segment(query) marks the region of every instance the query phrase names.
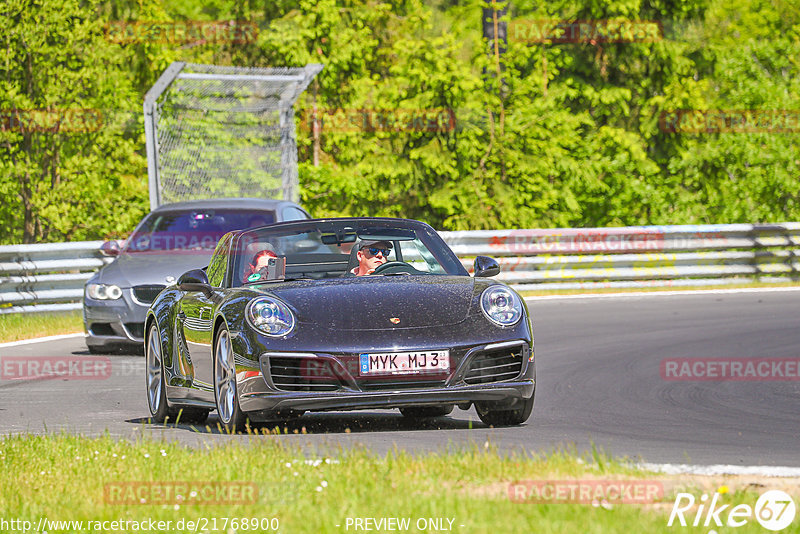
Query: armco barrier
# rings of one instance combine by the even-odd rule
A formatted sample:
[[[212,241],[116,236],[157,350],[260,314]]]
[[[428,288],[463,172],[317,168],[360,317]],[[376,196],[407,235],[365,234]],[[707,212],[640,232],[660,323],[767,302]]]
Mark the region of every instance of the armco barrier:
[[[663,286],[718,285],[755,281],[776,282],[800,280],[800,223],[770,224],[694,225],[571,229],[478,231],[446,232],[440,233],[469,270],[474,255],[488,255],[498,258],[502,270],[497,278],[520,290]]]
[[[102,241],[85,242],[0,246],[0,314],[37,311],[59,311],[80,309],[84,285],[94,272],[112,259],[101,255],[99,251]]]
[[[768,224],[698,225],[601,228],[440,232],[442,236],[470,271],[476,254],[497,257],[502,270],[497,278],[522,291],[541,289],[576,289],[606,287],[687,286],[720,285],[754,281],[779,282],[800,280],[800,223]],[[100,241],[33,245],[0,246],[0,314],[23,312],[79,309],[85,282],[95,270],[111,260],[99,254]]]

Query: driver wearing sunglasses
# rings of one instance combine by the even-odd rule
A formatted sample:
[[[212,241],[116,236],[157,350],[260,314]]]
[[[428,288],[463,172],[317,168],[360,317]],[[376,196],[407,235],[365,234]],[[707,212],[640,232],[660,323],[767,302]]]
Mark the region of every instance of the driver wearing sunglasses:
[[[385,241],[364,241],[358,245],[360,246],[356,255],[358,262],[358,266],[351,271],[351,273],[360,276],[368,275],[372,274],[377,267],[387,262],[392,248],[392,243]]]

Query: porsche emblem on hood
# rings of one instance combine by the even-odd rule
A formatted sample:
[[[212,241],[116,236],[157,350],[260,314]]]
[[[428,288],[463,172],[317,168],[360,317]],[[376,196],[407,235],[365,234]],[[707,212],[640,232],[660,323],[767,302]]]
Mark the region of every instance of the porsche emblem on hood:
[[[394,324],[399,324],[400,322],[400,318],[398,317],[393,317],[389,318],[390,322]]]

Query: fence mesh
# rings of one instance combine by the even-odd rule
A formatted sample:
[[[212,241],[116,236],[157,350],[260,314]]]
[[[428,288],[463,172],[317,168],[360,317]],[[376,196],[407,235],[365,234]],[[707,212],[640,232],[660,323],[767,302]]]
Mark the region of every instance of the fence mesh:
[[[157,161],[161,203],[220,197],[280,198],[298,201],[297,151],[294,121],[293,104],[322,67],[316,64],[302,68],[247,68],[192,64],[186,64],[173,82],[156,100],[155,129],[158,151]]]

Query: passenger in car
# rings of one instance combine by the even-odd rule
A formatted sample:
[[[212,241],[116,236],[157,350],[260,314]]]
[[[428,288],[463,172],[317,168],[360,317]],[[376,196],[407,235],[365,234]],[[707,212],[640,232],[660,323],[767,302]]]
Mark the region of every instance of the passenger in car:
[[[250,263],[245,270],[243,277],[243,281],[247,281],[250,276],[268,267],[270,258],[276,258],[278,257],[271,244],[265,243],[263,249],[256,253]]]

